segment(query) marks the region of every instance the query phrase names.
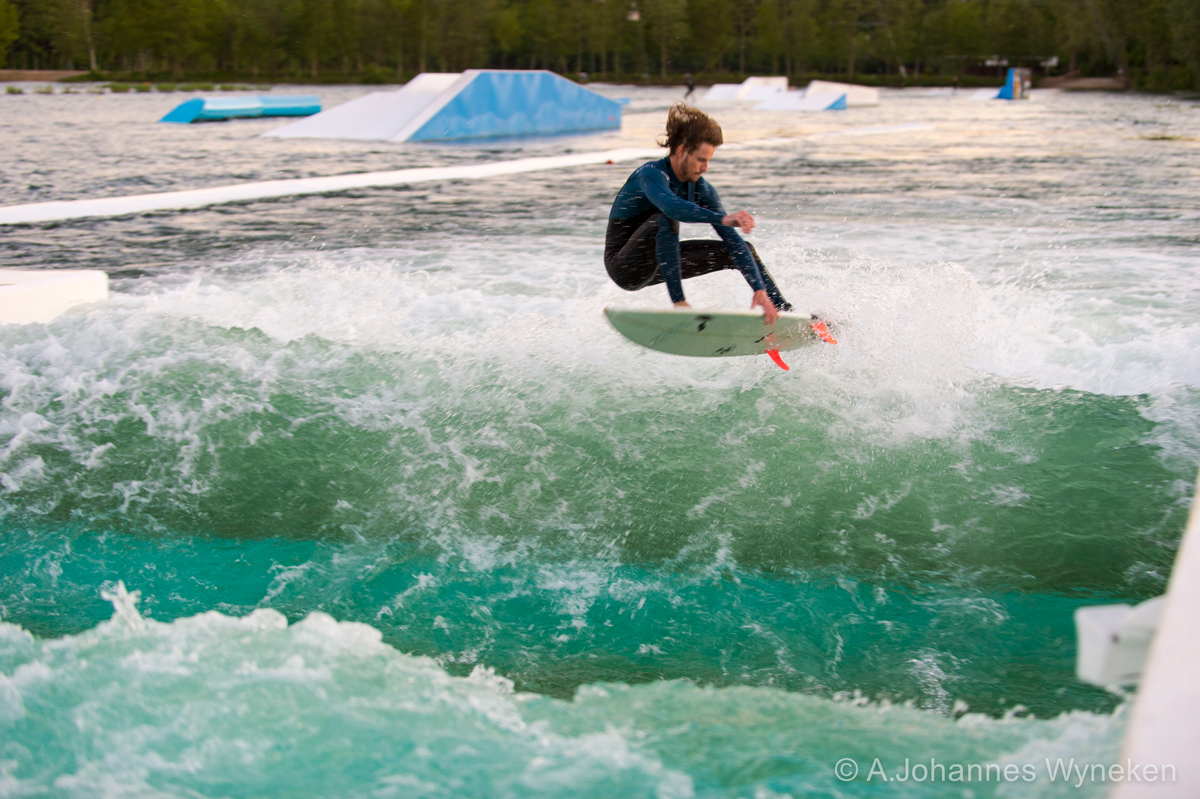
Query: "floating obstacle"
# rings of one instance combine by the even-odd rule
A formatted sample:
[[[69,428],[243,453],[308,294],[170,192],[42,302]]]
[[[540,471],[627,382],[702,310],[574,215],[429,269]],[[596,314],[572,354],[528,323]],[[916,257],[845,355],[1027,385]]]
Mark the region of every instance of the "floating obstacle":
[[[462,73],[421,73],[398,91],[372,93],[263,135],[282,138],[326,138],[389,141],[446,141],[559,134],[620,128],[621,104],[546,70],[469,70]]]
[[[804,89],[789,90],[787,77],[773,76],[769,77],[751,77],[739,84],[715,84],[705,94],[703,100],[707,102],[757,102],[756,110],[793,110],[808,111],[841,110],[854,107],[875,106],[879,104],[879,90],[872,87],[824,81],[813,81]]]
[[[188,190],[81,200],[53,201],[0,207],[0,225],[23,224],[93,217],[110,217],[205,207],[217,204],[247,202],[294,196],[340,192],[364,188],[400,186],[432,181],[482,179],[499,176],[591,165],[611,164],[628,160],[658,158],[666,152],[660,148],[623,148],[611,150],[440,167],[414,168],[379,172],[346,174],[320,177],[264,181]]]
[[[207,121],[220,121],[239,118],[277,117],[301,117],[316,114],[321,111],[321,101],[314,95],[283,95],[277,96],[204,97],[190,99],[179,105],[159,121],[184,124]]]
[[[0,324],[47,323],[74,306],[106,299],[108,294],[108,278],[106,273],[96,270],[6,270],[0,270]]]
[[[1031,70],[1027,68],[1009,68],[1005,84],[999,92],[998,99],[1008,100],[1027,99],[1032,85],[1032,79]]]
[[[834,94],[838,93],[846,95],[846,104],[847,108],[878,106],[880,102],[880,93],[878,88],[844,83],[814,80],[809,83],[805,90],[806,95],[825,94]]]
[[[847,94],[843,92],[810,92],[803,90],[796,90],[783,93],[779,93],[765,99],[756,106],[756,110],[822,111],[829,110],[845,110],[847,106]]]
[[[745,102],[762,101],[773,95],[784,93],[788,91],[788,80],[786,76],[753,76],[746,79],[740,84],[715,84],[709,88],[702,99],[706,102],[733,102],[738,101]]]
[[[843,110],[852,107],[874,106],[879,104],[879,90],[871,87],[824,81],[812,81],[805,89],[777,92],[766,96],[755,106],[756,110],[812,111]]]
[[[1032,81],[1031,70],[1026,68],[1009,68],[1005,84],[999,89],[980,89],[972,94],[971,100],[987,100],[996,99],[1009,100],[1028,99]]]
[[[1122,661],[1128,663],[1127,656],[1139,650],[1147,654],[1144,663],[1136,663],[1140,676],[1136,698],[1125,731],[1119,762],[1139,765],[1142,771],[1136,779],[1127,774],[1125,780],[1114,785],[1107,795],[1110,799],[1189,799],[1200,795],[1200,772],[1176,766],[1191,762],[1200,744],[1200,691],[1196,678],[1196,665],[1200,660],[1200,540],[1200,489],[1193,496],[1188,524],[1176,554],[1164,598],[1149,600],[1127,610],[1121,605],[1077,610],[1079,676],[1090,679],[1083,671],[1084,651],[1089,645],[1078,616],[1086,610],[1117,615],[1117,622],[1106,646],[1111,652],[1099,676],[1111,683],[1124,683]],[[1155,764],[1157,774],[1150,778],[1147,764]],[[1172,777],[1165,778],[1169,767]]]
[[[1164,597],[1156,597],[1132,607],[1127,604],[1088,606],[1077,608],[1075,614],[1077,649],[1076,673],[1081,680],[1102,687],[1109,685],[1135,685],[1141,678],[1150,647],[1161,613]]]

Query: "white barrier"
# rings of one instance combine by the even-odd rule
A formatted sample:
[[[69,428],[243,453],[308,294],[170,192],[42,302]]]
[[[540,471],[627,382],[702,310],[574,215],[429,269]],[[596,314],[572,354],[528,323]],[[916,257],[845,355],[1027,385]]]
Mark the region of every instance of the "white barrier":
[[[1124,740],[1120,764],[1138,766],[1140,779],[1136,781],[1129,777],[1113,787],[1111,799],[1194,799],[1200,795],[1200,767],[1196,758],[1200,748],[1200,601],[1200,499],[1194,496],[1188,526],[1176,557],[1160,617]],[[1174,766],[1173,779],[1146,781],[1146,765],[1154,765],[1156,773],[1161,773],[1164,766]]]
[[[90,270],[6,270],[0,270],[0,324],[47,323],[75,305],[105,300],[108,294],[108,278],[105,272]]]
[[[662,148],[623,148],[575,155],[520,159],[467,166],[423,168],[300,179],[269,181],[203,189],[87,200],[48,202],[0,207],[0,225],[33,223],[81,218],[126,216],[165,210],[182,210],[213,205],[310,194],[334,193],[353,189],[402,185],[441,180],[463,180],[648,158],[660,158],[666,153]],[[801,139],[849,137],[932,130],[934,126],[913,123],[893,126],[870,126],[817,132],[804,137],[755,140],[726,144],[725,151],[756,146],[783,146]]]
[[[360,188],[395,186],[440,180],[473,179],[645,158],[661,157],[663,151],[657,148],[624,148],[612,150],[570,155],[519,159],[464,166],[420,168],[311,178],[267,181],[203,189],[87,200],[49,202],[0,207],[0,225],[31,223],[90,217],[113,217],[158,211],[197,208],[218,204],[343,191]]]

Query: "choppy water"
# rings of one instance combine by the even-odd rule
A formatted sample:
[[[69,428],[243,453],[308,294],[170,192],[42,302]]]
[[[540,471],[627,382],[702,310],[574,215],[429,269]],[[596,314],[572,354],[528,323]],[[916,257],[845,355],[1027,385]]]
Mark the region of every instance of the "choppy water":
[[[1140,600],[1163,592],[1200,460],[1200,309],[1196,154],[1200,109],[1153,97],[1042,95],[1025,104],[971,102],[964,96],[890,93],[879,108],[806,116],[715,109],[730,141],[787,135],[790,143],[722,152],[709,175],[730,207],[747,207],[761,219],[753,238],[790,299],[839,322],[839,347],[792,352],[788,374],[763,359],[688,360],[639,351],[609,330],[599,311],[606,303],[664,304],[666,294],[623,295],[599,266],[606,209],[630,164],[0,230],[3,266],[106,269],[114,297],[49,324],[0,328],[0,793],[153,796],[963,796],[1098,796],[1104,786],[1048,780],[1044,758],[1112,762],[1129,703],[1074,680],[1073,609],[1087,603]],[[161,95],[0,96],[0,204],[114,195],[279,177],[443,164],[649,143],[674,92],[611,88],[634,99],[623,133],[470,147],[257,140],[273,121],[178,127],[152,123],[181,98]],[[874,757],[891,774],[912,762],[1037,764],[1037,780],[868,782]],[[695,304],[748,303],[741,277],[720,274],[687,286]],[[917,122],[933,129],[858,136],[843,131]],[[833,774],[843,756],[862,766],[848,783]],[[329,105],[358,90],[320,89]]]

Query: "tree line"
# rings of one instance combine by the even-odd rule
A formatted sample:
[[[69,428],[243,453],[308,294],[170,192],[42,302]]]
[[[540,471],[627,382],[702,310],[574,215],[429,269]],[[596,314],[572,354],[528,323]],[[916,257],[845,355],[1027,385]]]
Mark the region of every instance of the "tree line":
[[[1007,65],[1032,67],[1039,74],[1125,75],[1134,86],[1155,90],[1200,88],[1200,2],[1196,0],[0,0],[0,63],[14,69],[78,69],[151,78],[214,75],[257,79],[391,82],[424,71],[455,72],[470,68],[540,68],[610,80],[677,80],[688,71],[701,80],[750,74],[833,75],[895,83],[931,81],[998,72]]]

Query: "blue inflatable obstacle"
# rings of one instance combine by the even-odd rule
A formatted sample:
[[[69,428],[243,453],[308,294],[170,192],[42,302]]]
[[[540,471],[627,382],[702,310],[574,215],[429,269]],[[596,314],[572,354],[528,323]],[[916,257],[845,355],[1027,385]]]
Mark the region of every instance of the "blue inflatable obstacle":
[[[310,95],[283,95],[277,96],[201,97],[185,101],[163,117],[160,121],[183,124],[206,121],[216,121],[239,118],[270,117],[296,117],[309,116],[320,112],[322,106],[318,97]]]
[[[421,73],[398,91],[375,92],[263,135],[287,138],[329,138],[392,141],[445,141],[549,135],[620,128],[621,104],[548,71],[500,70],[471,70],[461,73]]]
[[[1027,68],[1008,68],[1006,82],[997,95],[997,99],[1010,100],[1027,99],[1032,83],[1032,77],[1031,70]]]

